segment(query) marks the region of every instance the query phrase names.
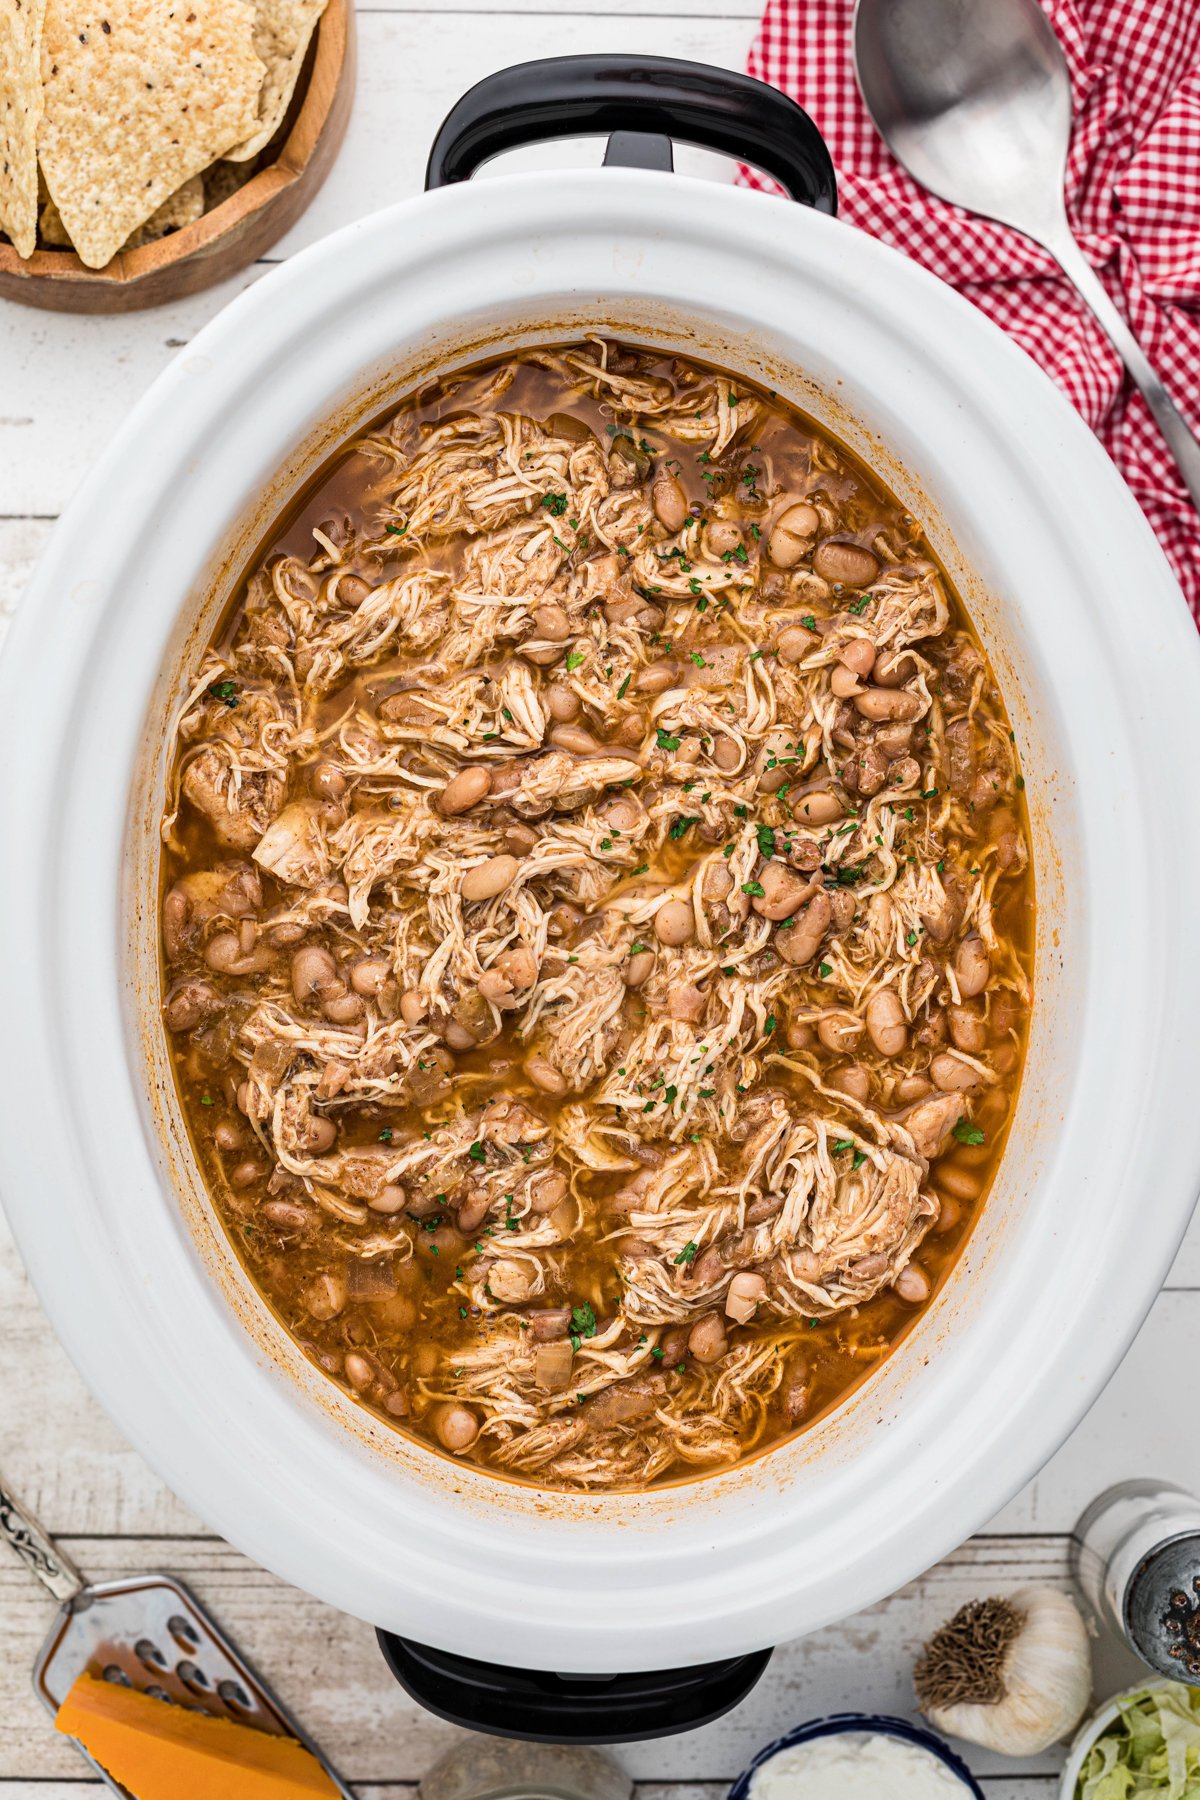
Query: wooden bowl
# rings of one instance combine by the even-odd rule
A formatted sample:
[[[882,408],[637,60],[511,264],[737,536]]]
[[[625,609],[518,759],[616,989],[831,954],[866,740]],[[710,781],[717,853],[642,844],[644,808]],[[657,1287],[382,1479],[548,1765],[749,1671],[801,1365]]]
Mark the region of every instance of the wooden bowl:
[[[290,129],[275,159],[257,171],[243,187],[197,221],[136,250],[118,253],[101,271],[87,268],[71,250],[40,249],[24,260],[9,243],[0,244],[0,298],[48,310],[87,313],[120,313],[163,304],[199,291],[226,278],[255,261],[297,221],[329,172],[346,130],[354,95],[356,52],[353,0],[329,0],[314,37],[289,115]]]

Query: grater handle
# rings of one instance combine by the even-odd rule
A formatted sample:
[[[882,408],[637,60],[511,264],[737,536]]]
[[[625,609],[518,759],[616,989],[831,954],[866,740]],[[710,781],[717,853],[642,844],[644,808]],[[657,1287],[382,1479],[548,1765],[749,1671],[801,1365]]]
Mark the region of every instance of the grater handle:
[[[79,1570],[5,1486],[0,1477],[0,1540],[6,1542],[56,1599],[66,1602],[75,1598],[87,1585]]]

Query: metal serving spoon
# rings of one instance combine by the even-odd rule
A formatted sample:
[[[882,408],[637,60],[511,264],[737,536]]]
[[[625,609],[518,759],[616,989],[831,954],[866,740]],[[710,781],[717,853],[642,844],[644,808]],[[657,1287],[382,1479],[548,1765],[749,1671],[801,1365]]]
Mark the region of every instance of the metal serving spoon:
[[[866,106],[893,155],[920,184],[943,199],[1016,228],[1050,252],[1097,317],[1150,408],[1175,457],[1194,502],[1200,507],[1200,445],[1071,233],[1064,201],[1065,168],[1073,121],[1067,65],[1056,36],[1036,0],[857,0],[854,22],[854,56],[857,78]]]

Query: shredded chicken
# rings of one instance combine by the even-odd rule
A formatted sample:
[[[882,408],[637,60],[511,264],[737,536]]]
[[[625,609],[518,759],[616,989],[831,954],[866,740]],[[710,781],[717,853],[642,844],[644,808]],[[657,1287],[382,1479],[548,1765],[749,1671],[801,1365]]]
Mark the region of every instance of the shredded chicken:
[[[885,1353],[942,1273],[992,1169],[1014,1098],[1027,1018],[1031,879],[1013,741],[991,673],[915,523],[833,445],[772,398],[723,373],[596,340],[471,371],[424,393],[359,441],[310,521],[313,549],[264,556],[180,706],[165,842],[166,1013],[188,1116],[222,1212],[259,1283],[309,1354],[374,1409],[452,1452],[547,1485],[617,1489],[722,1466],[817,1415]]]

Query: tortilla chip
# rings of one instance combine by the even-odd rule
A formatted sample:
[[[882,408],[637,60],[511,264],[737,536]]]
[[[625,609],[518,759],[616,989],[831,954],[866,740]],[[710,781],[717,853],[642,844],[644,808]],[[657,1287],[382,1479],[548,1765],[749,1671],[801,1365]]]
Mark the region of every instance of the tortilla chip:
[[[250,0],[47,0],[41,51],[45,109],[37,144],[47,185],[75,249],[87,267],[100,268],[187,181],[243,138],[256,120],[264,67],[253,50],[254,11]]]
[[[45,0],[0,0],[0,228],[8,234],[21,258],[31,257],[36,247],[38,187],[36,137],[43,110],[40,52]]]
[[[204,181],[201,174],[195,174],[163,202],[147,221],[130,236],[123,248],[129,251],[160,239],[170,231],[179,229],[202,217],[205,207]]]
[[[204,211],[205,194],[203,178],[197,174],[166,200],[148,220],[133,233],[123,246],[122,250],[134,250],[159,239],[170,231],[194,222]],[[74,248],[54,200],[47,199],[40,212],[39,229],[42,242],[49,247]]]
[[[258,124],[250,138],[227,153],[230,161],[243,161],[258,153],[271,139],[285,116],[302,69],[309,42],[328,0],[256,0],[254,48],[267,69],[258,104]]]

